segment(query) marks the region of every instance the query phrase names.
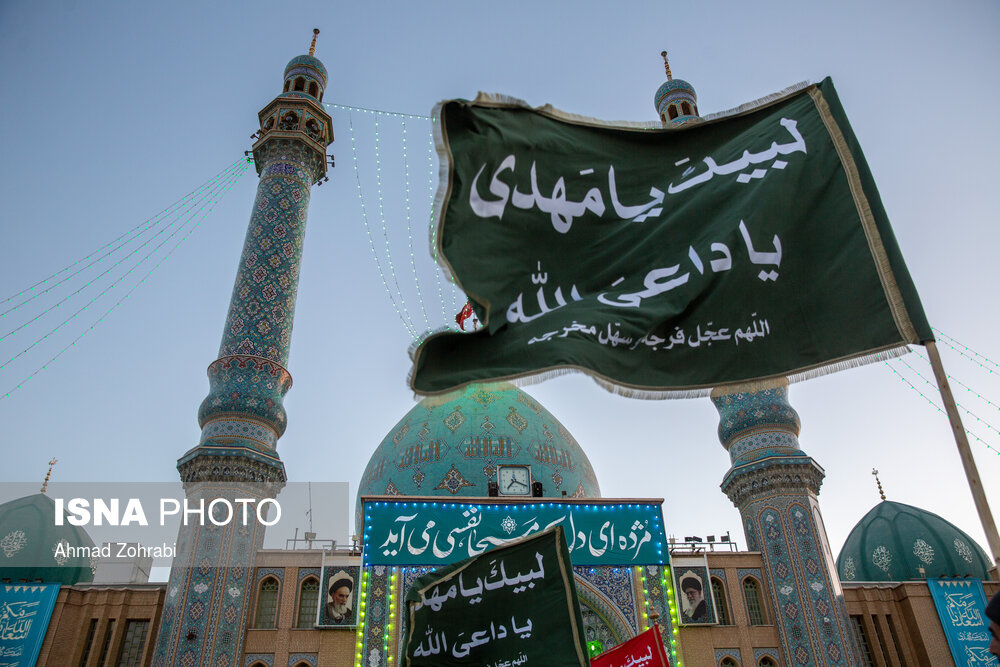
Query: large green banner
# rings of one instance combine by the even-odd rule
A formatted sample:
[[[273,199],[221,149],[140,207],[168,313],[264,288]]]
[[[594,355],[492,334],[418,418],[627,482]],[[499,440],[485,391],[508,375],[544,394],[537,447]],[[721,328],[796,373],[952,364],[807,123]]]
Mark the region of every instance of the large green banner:
[[[448,566],[417,579],[406,596],[408,619],[405,654],[406,667],[430,666],[441,667],[509,665],[547,667],[587,667],[589,661],[583,633],[582,618],[562,526],[555,526],[540,533],[474,558]]]
[[[724,117],[666,129],[619,127],[494,99],[444,101],[436,109],[439,151],[443,161],[436,243],[439,260],[469,297],[484,328],[472,334],[441,333],[428,337],[414,352],[413,390],[434,395],[470,382],[580,369],[619,392],[650,396],[687,395],[725,384],[787,376],[795,378],[884,358],[932,336],[867,165],[829,78],[820,83]]]

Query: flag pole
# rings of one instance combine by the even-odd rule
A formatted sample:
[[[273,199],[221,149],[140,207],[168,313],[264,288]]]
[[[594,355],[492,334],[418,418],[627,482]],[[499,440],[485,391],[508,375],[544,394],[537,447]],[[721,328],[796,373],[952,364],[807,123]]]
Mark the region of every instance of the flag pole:
[[[993,576],[1000,579],[1000,536],[988,503],[971,450],[965,429],[963,425],[934,340],[930,340],[923,343],[926,349],[953,432],[959,453],[993,560]]]

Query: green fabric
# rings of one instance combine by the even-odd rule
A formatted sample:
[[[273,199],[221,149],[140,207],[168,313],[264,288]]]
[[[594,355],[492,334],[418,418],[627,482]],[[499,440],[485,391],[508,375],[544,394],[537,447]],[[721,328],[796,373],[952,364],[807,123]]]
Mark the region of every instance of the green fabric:
[[[497,548],[481,556],[450,565],[418,578],[406,595],[408,622],[405,656],[406,667],[431,666],[439,667],[492,665],[495,661],[509,664],[546,665],[550,667],[586,667],[589,662],[583,631],[582,618],[563,528],[556,526],[511,545]]]
[[[448,162],[437,238],[439,259],[470,298],[484,328],[473,334],[434,334],[415,349],[411,385],[417,393],[436,394],[469,382],[576,368],[629,391],[686,392],[730,383],[816,372],[825,365],[849,366],[932,336],[869,171],[829,78],[821,83],[737,115],[671,129],[620,128],[498,102],[448,101],[439,106],[440,147]]]

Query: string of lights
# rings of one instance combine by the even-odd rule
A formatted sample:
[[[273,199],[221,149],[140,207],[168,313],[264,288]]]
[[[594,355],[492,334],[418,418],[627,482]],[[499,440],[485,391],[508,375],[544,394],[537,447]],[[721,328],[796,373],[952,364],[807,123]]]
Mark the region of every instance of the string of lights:
[[[402,119],[402,151],[404,174],[404,199],[406,214],[408,240],[410,263],[419,304],[421,309],[425,324],[424,329],[430,329],[430,324],[420,287],[420,282],[418,276],[414,251],[410,197],[409,165],[407,151],[407,132],[406,119]]]
[[[402,308],[404,323],[411,336],[416,339],[418,334],[400,287],[396,270],[392,258],[385,215],[382,176],[382,167],[380,147],[381,143],[381,136],[379,124],[380,115],[375,116],[375,140],[374,145],[376,165],[377,202],[383,237],[385,244],[386,261]]]
[[[176,208],[227,177],[244,162],[244,158],[240,158],[236,162],[217,173],[200,186],[187,194],[152,217],[142,222],[84,257],[10,296],[1,303],[6,303],[30,293],[40,286],[45,284],[109,248],[131,234],[136,234],[140,235],[149,228],[156,225],[160,218],[171,213]],[[89,268],[131,241],[128,239],[96,260],[78,270],[67,278],[41,292],[37,296],[46,293],[66,280]],[[23,305],[28,301],[36,297],[32,296],[14,307],[0,313],[1,317]]]
[[[434,206],[435,200],[435,193],[433,159],[434,148],[433,135],[432,131],[428,137],[427,153],[428,165],[427,176],[428,174],[429,207],[430,211],[429,218],[431,246],[431,252],[434,261],[436,265],[438,260],[437,254],[436,231]],[[441,278],[441,271],[434,272],[438,295],[438,300],[441,306],[443,321],[450,324],[450,320],[446,308]]]
[[[367,213],[367,208],[363,194],[360,176],[357,147],[353,123],[353,116],[349,112],[348,116],[354,165],[354,171],[356,179],[358,195],[361,207],[362,218],[370,248],[374,259],[379,276],[392,305],[404,326],[410,331],[407,321],[403,316],[390,289],[378,255],[375,248]]]
[[[355,111],[391,117],[429,120],[431,117],[427,115],[410,114],[399,112],[394,112],[370,108],[334,103],[324,103],[324,107],[345,110],[349,112]]]
[[[995,372],[968,354],[969,353],[984,360],[996,368],[1000,368],[1000,364],[975,351],[956,340],[946,335],[937,329],[933,329],[934,333],[938,334],[941,338],[946,339],[941,341],[951,349],[960,355],[975,363],[992,374]],[[966,353],[956,347],[956,345],[967,351]]]
[[[173,220],[169,225],[163,226],[154,235],[119,259],[101,273],[52,305],[45,309],[39,314],[0,336],[0,342],[37,322],[47,314],[60,307],[75,296],[101,280],[123,263],[138,253],[144,248],[148,247],[151,242],[178,224],[179,219],[198,205],[211,197],[225,185],[225,181],[219,181],[214,190],[210,190],[201,200],[189,200],[189,206],[179,214],[177,219]],[[10,309],[7,313],[16,311],[28,302],[47,293],[86,269],[81,269],[42,292],[37,293],[25,301]],[[124,247],[127,243],[122,245],[86,267],[90,268],[103,261],[109,255]],[[129,241],[140,238],[142,234],[154,227],[150,226]],[[181,225],[187,224],[189,219]]]
[[[927,396],[887,361],[884,364],[901,380],[906,384],[940,413],[945,414],[944,409]],[[964,428],[966,434],[982,444],[988,449],[1000,455],[1000,450],[992,446],[988,442],[977,435],[967,428]]]
[[[968,392],[973,394],[980,399],[992,407],[997,408],[1000,412],[1000,406],[989,399],[974,389],[970,387],[960,380],[951,375],[946,372],[946,376],[950,383],[960,386]],[[929,366],[930,362],[924,355],[918,354],[919,357],[923,359]]]
[[[8,391],[0,396],[0,401],[9,398],[31,380],[57,360],[70,349],[75,347],[83,338],[105,320],[109,315],[123,304],[171,256],[176,249],[180,247],[201,224],[202,220],[215,209],[210,206],[207,210],[203,210],[201,217],[181,238],[175,245],[166,252],[160,261],[156,264],[116,302],[69,343],[53,356]],[[242,167],[228,183],[227,187],[222,190],[209,204],[213,205],[219,202],[230,191],[232,187],[248,170],[252,161],[246,160]],[[140,265],[138,264],[127,272],[126,276],[132,273]],[[165,239],[157,249],[163,245],[169,239]],[[0,366],[1,371],[5,366]]]
[[[990,430],[1000,435],[1000,430],[981,418],[966,407],[956,401],[955,405],[969,416],[975,419],[989,430]],[[893,360],[903,364],[927,384],[937,389],[937,383],[930,380],[902,358],[898,358]],[[999,454],[1000,450],[994,450]],[[994,449],[992,446],[988,448]]]

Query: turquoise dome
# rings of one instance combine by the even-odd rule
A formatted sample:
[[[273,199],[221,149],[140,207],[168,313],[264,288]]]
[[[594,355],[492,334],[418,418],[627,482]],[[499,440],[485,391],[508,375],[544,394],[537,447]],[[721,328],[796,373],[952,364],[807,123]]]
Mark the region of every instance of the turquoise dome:
[[[294,73],[293,70],[301,70],[310,69],[316,71],[320,76],[321,82],[324,88],[328,80],[328,74],[324,65],[319,59],[314,56],[306,55],[299,55],[290,60],[285,69],[284,75],[286,79]]]
[[[837,560],[838,573],[842,581],[900,581],[959,576],[969,576],[987,580],[990,561],[979,545],[960,529],[936,514],[902,503],[883,501],[866,514],[851,531]]]
[[[94,580],[89,556],[68,556],[71,551],[55,549],[58,545],[65,547],[85,547],[88,552],[96,545],[87,532],[81,527],[70,525],[66,520],[62,526],[55,526],[55,502],[42,492],[10,501],[0,505],[0,579],[54,582],[70,585]]]
[[[531,480],[542,483],[544,497],[600,497],[600,489],[590,461],[576,440],[558,420],[528,394],[508,383],[473,384],[448,395],[424,398],[399,421],[375,450],[359,485],[356,518],[360,527],[361,495],[438,496],[445,499],[488,496],[488,482],[496,480],[497,465],[517,464],[530,467]]]

